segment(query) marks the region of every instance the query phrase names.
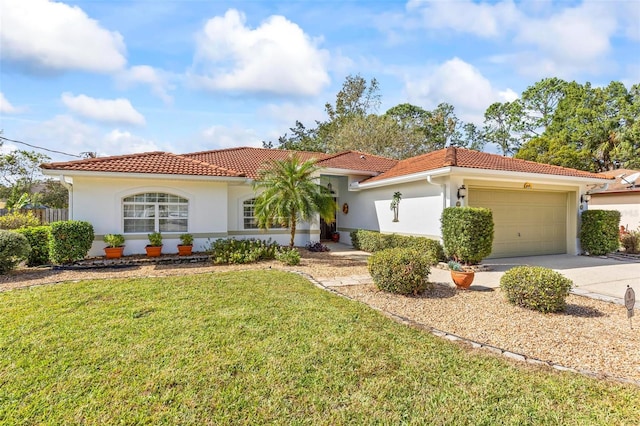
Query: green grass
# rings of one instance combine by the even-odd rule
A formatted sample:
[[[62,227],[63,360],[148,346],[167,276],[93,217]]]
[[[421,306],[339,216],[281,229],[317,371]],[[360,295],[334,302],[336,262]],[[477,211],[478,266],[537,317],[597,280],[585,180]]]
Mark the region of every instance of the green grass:
[[[591,379],[574,374],[542,371],[470,351],[417,330],[402,326],[361,304],[351,302],[318,289],[299,276],[276,271],[258,271],[181,277],[95,281],[61,284],[0,294],[0,424],[357,424],[564,424],[640,424],[640,389]]]

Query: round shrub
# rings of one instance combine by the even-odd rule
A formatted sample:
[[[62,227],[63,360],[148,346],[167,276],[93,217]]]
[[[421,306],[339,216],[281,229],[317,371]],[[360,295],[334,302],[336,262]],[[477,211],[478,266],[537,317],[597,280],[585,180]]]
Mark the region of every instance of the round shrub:
[[[299,264],[301,260],[300,254],[298,250],[294,248],[284,247],[278,250],[275,255],[277,260],[289,266],[294,266]]]
[[[414,249],[398,248],[392,248],[379,251],[371,255],[368,261],[368,268],[374,282],[379,289],[393,293],[404,294],[417,294],[426,290],[430,290],[433,285],[427,281],[430,271],[429,258]]]
[[[47,224],[42,226],[38,226],[18,229],[17,232],[18,232],[26,237],[31,247],[31,252],[27,260],[27,266],[31,267],[49,264],[49,250],[50,228]]]
[[[621,215],[619,211],[611,210],[612,211],[602,210],[588,210],[583,212],[581,217],[582,221],[580,232],[580,241],[582,249],[588,254],[597,256],[615,252],[619,246],[619,224]]]
[[[94,238],[94,232],[93,227],[89,222],[70,220],[66,221],[54,222],[50,225],[51,229],[50,248],[50,258],[53,263],[58,264],[71,263],[75,261],[84,259],[91,248]]]
[[[31,248],[27,239],[25,236],[14,231],[0,230],[0,273],[3,274],[13,269],[22,261],[26,260],[31,252]]]
[[[444,209],[441,218],[441,226],[444,249],[446,255],[466,264],[476,264],[491,254],[494,235],[494,224],[491,210],[485,208],[463,207],[449,207]]]
[[[508,301],[515,305],[539,311],[544,313],[551,312],[558,312],[564,310],[566,305],[566,298],[574,282],[559,273],[551,269],[537,266],[519,266],[508,270],[502,277],[500,281],[500,288],[504,291]]]

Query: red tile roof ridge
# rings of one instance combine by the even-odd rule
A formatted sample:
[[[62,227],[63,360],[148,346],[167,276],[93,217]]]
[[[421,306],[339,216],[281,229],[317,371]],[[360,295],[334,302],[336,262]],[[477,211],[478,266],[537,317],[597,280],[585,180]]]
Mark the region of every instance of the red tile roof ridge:
[[[354,154],[367,157],[371,157],[384,160],[389,160],[397,162],[400,161],[395,159],[383,156],[377,155],[356,150],[346,150],[335,153],[329,154],[325,154],[328,156],[320,161],[323,161],[333,159],[342,156],[350,154]]]
[[[178,154],[179,155],[187,156],[196,155],[200,155],[212,153],[216,153],[236,151],[246,150],[269,151],[276,151],[292,153],[314,154],[323,156],[327,156],[328,154],[322,152],[316,151],[306,151],[292,150],[273,148],[269,148],[251,147],[243,146],[241,147],[235,147],[219,149],[201,151]]]
[[[210,168],[217,171],[226,172],[229,174],[234,174],[238,177],[245,177],[246,174],[238,171],[220,166],[199,160],[192,158],[186,157],[182,155],[170,153],[163,153],[177,158],[178,158],[184,161]]]
[[[41,164],[41,167],[49,169],[53,169],[57,166],[64,165],[71,165],[79,163],[94,163],[98,162],[111,161],[115,159],[120,159],[136,157],[140,157],[156,155],[166,155],[170,153],[162,151],[149,151],[151,152],[134,153],[128,154],[124,154],[113,156],[97,157],[93,157],[75,160],[60,162],[45,163]]]

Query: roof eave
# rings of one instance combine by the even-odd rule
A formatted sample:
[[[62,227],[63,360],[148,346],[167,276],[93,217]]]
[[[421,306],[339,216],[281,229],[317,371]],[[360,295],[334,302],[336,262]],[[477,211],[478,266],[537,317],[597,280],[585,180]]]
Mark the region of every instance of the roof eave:
[[[462,167],[451,167],[452,174],[463,174],[469,176],[486,176],[497,177],[506,180],[523,179],[537,181],[550,181],[566,183],[570,181],[585,184],[595,184],[599,185],[609,183],[613,180],[605,177],[592,177],[572,176],[551,174],[502,170],[474,168]]]
[[[106,178],[131,179],[167,179],[176,180],[199,181],[206,181],[227,182],[242,183],[250,180],[246,177],[216,176],[193,175],[175,174],[141,173],[119,172],[107,172],[85,171],[58,169],[44,169],[40,169],[44,175],[53,176],[57,177],[61,175],[72,177],[76,176],[81,177]]]
[[[451,167],[446,167],[437,169],[400,176],[383,179],[368,183],[366,181],[363,183],[355,182],[350,185],[349,190],[356,191],[399,184],[413,182],[421,180],[426,180],[429,176],[434,177],[446,175],[451,172]]]

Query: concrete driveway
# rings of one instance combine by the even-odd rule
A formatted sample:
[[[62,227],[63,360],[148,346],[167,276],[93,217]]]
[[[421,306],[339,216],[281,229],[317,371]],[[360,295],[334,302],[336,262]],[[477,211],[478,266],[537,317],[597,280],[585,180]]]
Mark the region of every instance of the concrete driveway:
[[[602,295],[601,299],[619,302],[623,300],[627,285],[631,286],[640,298],[640,261],[622,260],[595,257],[564,255],[549,255],[543,256],[519,257],[500,259],[488,259],[481,263],[490,267],[492,271],[476,273],[474,284],[493,288],[499,286],[499,280],[503,273],[514,266],[523,265],[541,266],[553,269],[573,281],[574,285],[573,293],[593,296]]]

